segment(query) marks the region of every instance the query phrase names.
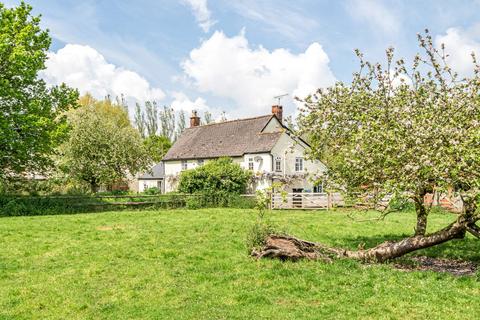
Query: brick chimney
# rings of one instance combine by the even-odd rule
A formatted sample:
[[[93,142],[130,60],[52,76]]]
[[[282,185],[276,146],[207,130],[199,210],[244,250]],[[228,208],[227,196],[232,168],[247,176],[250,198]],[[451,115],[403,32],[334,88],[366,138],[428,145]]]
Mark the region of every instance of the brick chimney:
[[[200,125],[200,118],[197,114],[197,111],[195,110],[193,110],[190,119],[190,127],[195,127]]]
[[[280,105],[273,105],[272,108],[272,114],[273,114],[277,117],[280,122],[282,122],[283,118],[283,107]]]

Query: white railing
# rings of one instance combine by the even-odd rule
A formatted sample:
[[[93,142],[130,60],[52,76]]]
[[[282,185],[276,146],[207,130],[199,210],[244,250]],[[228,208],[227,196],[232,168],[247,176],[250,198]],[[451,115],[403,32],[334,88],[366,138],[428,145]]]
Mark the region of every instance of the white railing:
[[[340,193],[285,193],[287,194],[274,193],[271,197],[271,208],[274,209],[327,209],[331,208],[335,206],[344,206],[344,202],[343,198]]]

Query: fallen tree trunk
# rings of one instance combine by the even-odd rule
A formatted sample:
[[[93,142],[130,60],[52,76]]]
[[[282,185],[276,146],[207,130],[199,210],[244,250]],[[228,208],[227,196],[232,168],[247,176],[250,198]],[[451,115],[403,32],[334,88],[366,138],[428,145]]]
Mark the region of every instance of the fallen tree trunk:
[[[414,251],[438,245],[451,240],[464,238],[467,230],[467,223],[458,221],[451,224],[443,229],[428,235],[419,235],[406,238],[399,241],[387,241],[375,247],[369,249],[356,251],[330,247],[323,244],[311,242],[288,236],[276,235],[272,235],[268,236],[263,247],[259,250],[253,250],[251,255],[260,258],[275,258],[283,260],[293,260],[306,259],[330,261],[334,258],[349,258],[364,261],[383,262],[392,259],[397,258]]]

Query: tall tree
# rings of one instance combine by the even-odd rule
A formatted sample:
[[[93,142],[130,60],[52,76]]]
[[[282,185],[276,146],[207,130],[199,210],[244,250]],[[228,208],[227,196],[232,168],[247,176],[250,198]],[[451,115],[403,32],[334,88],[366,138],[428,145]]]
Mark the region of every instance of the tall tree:
[[[208,111],[206,111],[204,112],[204,116],[203,123],[205,124],[209,124],[213,122],[212,118],[212,114]]]
[[[136,128],[139,132],[142,138],[146,136],[146,125],[145,116],[139,103],[136,103],[135,107],[134,122]]]
[[[224,110],[221,114],[220,122],[224,122],[228,120],[227,119],[226,113]]]
[[[176,118],[174,110],[170,107],[164,106],[162,111],[159,112],[160,128],[160,129],[161,136],[167,137],[170,141],[174,141],[175,140],[176,126]]]
[[[156,102],[148,101],[145,102],[146,118],[146,127],[147,135],[149,136],[153,136],[157,134],[158,130],[158,108]]]
[[[46,169],[52,164],[51,157],[57,145],[66,137],[67,129],[66,123],[62,113],[70,107],[75,106],[78,92],[64,85],[48,88],[44,81],[38,78],[38,73],[45,68],[47,53],[51,40],[47,31],[40,29],[40,17],[31,15],[32,7],[22,2],[18,7],[7,8],[0,2],[0,156],[0,178],[13,175],[27,171],[42,171]]]
[[[129,111],[128,104],[126,99],[125,98],[124,94],[119,95],[121,96],[116,96],[116,104],[123,107],[124,109],[127,113],[128,115]]]
[[[60,159],[62,169],[72,178],[89,184],[92,192],[96,192],[100,185],[107,184],[124,179],[145,169],[149,162],[148,156],[139,133],[132,126],[128,116],[123,107],[112,103],[108,100],[97,101],[90,96],[84,96],[79,101],[81,107],[68,113],[68,121],[71,127],[69,138],[60,148],[62,155]]]
[[[477,208],[480,192],[480,70],[473,55],[473,76],[461,79],[448,65],[444,46],[436,48],[428,32],[424,35],[419,35],[419,44],[424,53],[414,56],[412,67],[408,67],[403,59],[394,60],[394,50],[388,48],[386,64],[365,62],[361,53],[357,52],[360,59],[360,72],[354,74],[352,84],[338,83],[332,87],[319,90],[304,101],[305,107],[299,121],[302,133],[308,136],[312,148],[309,156],[327,163],[330,182],[345,189],[348,193],[363,194],[365,199],[371,198],[373,204],[377,204],[388,195],[407,199],[415,204],[417,219],[412,236],[398,241],[390,241],[369,249],[356,251],[328,249],[333,254],[359,259],[383,261],[401,256],[413,251],[437,245],[451,240],[464,238],[467,232],[480,238],[480,229],[477,224],[480,218]],[[431,234],[427,233],[430,206],[425,204],[424,198],[427,193],[445,190],[450,187],[463,199],[464,209],[447,225]]]
[[[178,115],[177,129],[176,132],[175,137],[176,135],[175,140],[182,134],[186,127],[186,119],[185,112],[182,110],[181,110]]]

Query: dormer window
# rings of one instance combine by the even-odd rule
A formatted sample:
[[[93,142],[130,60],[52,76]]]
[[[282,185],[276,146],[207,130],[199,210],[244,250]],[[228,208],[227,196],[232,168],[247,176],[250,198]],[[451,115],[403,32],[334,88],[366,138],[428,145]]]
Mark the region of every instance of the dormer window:
[[[276,173],[277,172],[281,172],[282,170],[281,161],[282,163],[282,158],[277,156],[276,158],[275,156],[274,168]]]
[[[301,157],[296,157],[295,160],[295,171],[298,172],[302,172],[304,168],[303,167],[303,158]]]

